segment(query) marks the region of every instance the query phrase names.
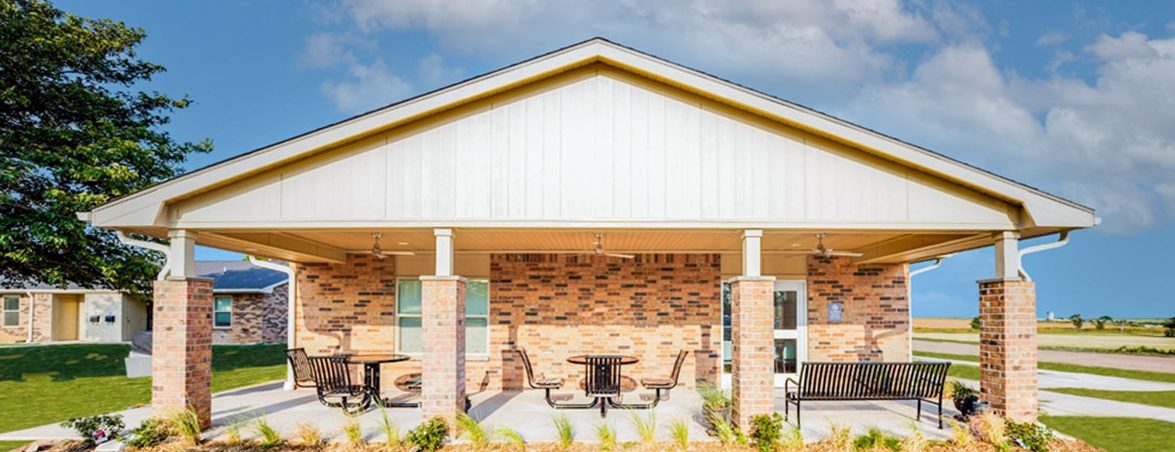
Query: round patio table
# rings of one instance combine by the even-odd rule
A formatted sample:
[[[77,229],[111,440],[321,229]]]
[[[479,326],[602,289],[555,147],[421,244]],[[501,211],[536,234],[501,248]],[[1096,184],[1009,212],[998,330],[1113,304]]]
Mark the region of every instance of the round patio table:
[[[363,385],[368,392],[379,404],[387,404],[380,394],[380,365],[387,363],[393,363],[406,361],[410,359],[409,356],[398,354],[358,354],[347,356],[348,362],[362,364],[364,368],[364,381]],[[418,406],[418,404],[411,404],[411,406]]]
[[[621,358],[620,365],[630,365],[638,363],[640,359],[634,356],[622,355],[591,354],[591,355],[586,354],[584,355],[579,355],[573,356],[567,359],[568,362],[573,364],[586,365],[588,356],[618,356]]]

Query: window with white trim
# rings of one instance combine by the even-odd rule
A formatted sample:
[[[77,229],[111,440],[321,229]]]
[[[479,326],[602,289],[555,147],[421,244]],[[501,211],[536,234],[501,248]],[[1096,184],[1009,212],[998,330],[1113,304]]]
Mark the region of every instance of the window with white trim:
[[[420,279],[400,279],[397,285],[397,308],[396,312],[397,332],[397,352],[407,354],[421,354],[423,349],[422,328],[422,295]],[[489,285],[488,280],[471,280],[467,281],[465,290],[466,331],[465,350],[468,355],[483,355],[488,354],[489,341],[488,332],[489,311],[488,306]]]
[[[214,297],[214,313],[213,324],[214,328],[232,328],[232,297],[222,295]]]
[[[14,327],[19,326],[20,320],[20,298],[17,296],[5,296],[3,302],[3,318],[2,323],[4,327]]]

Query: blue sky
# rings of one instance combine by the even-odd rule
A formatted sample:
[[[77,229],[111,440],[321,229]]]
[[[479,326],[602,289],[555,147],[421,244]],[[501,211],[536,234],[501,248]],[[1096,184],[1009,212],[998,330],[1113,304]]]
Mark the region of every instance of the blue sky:
[[[597,35],[850,120],[1097,208],[1103,227],[1076,233],[1068,247],[1027,257],[1025,266],[1037,282],[1040,313],[1150,317],[1175,315],[1175,268],[1169,257],[1175,248],[1175,107],[1175,2],[967,2],[875,0],[847,5],[819,0],[728,2],[626,2],[598,1],[554,2],[250,1],[164,2],[89,0],[58,2],[68,12],[123,21],[149,33],[140,55],[169,69],[146,87],[175,95],[189,94],[196,105],[177,114],[167,130],[180,139],[212,138],[216,150],[186,164],[192,170],[365,111]],[[914,314],[918,316],[971,316],[977,313],[976,281],[993,274],[991,249],[958,255],[913,281]],[[200,258],[232,258],[228,253],[203,248]]]

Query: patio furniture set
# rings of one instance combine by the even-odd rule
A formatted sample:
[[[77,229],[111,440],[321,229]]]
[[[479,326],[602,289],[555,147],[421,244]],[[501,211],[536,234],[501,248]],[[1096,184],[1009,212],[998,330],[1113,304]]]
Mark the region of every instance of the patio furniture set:
[[[315,387],[320,403],[333,408],[340,408],[351,414],[364,411],[374,403],[380,407],[409,408],[420,407],[419,402],[403,402],[384,398],[380,393],[381,383],[380,368],[382,364],[409,361],[409,356],[396,354],[343,354],[327,356],[308,356],[303,348],[286,350],[286,355],[293,370],[295,387]],[[646,403],[622,403],[623,392],[634,389],[635,384],[631,378],[622,376],[622,366],[637,364],[640,360],[634,356],[611,355],[579,355],[568,358],[568,362],[584,366],[584,376],[579,385],[585,396],[593,400],[588,403],[570,403],[571,394],[552,395],[551,390],[562,388],[563,379],[535,377],[531,362],[525,350],[519,349],[515,351],[521,357],[530,387],[544,390],[548,404],[555,409],[593,409],[599,406],[601,417],[606,416],[608,407],[627,409],[652,409],[664,397],[661,391],[668,391],[676,387],[680,371],[689,351],[681,350],[678,355],[669,378],[646,378],[641,380],[641,385],[654,391]],[[419,373],[397,377],[397,387],[419,395],[421,382]],[[363,365],[363,382],[359,385],[352,382],[350,369],[352,365]]]

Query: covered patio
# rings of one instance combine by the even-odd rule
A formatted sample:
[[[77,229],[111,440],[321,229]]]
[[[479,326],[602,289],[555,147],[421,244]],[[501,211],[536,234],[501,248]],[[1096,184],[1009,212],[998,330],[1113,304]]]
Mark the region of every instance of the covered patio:
[[[489,422],[509,411],[554,410],[528,404],[525,372],[516,352],[525,348],[544,377],[563,379],[558,391],[575,394],[585,373],[568,359],[583,354],[627,355],[637,359],[623,374],[634,381],[668,376],[679,351],[689,352],[670,400],[656,409],[688,416],[694,389],[700,384],[729,386],[733,396],[732,422],[746,430],[752,416],[777,410],[778,388],[807,362],[898,362],[910,360],[909,264],[993,245],[996,257],[993,272],[977,276],[982,330],[982,395],[997,412],[1023,421],[1036,418],[1035,289],[1021,263],[1020,240],[1090,227],[1096,222],[1090,209],[880,134],[602,40],[592,40],[228,160],[81,214],[92,225],[169,240],[166,277],[155,283],[154,408],[192,408],[211,426],[216,412],[209,390],[212,300],[208,282],[194,276],[194,248],[197,244],[287,261],[293,272],[288,343],[313,355],[392,353],[410,359],[382,366],[382,394],[397,391],[396,381],[419,373],[419,408],[397,410],[397,416],[451,418],[465,410],[467,394]],[[834,419],[903,402],[867,403],[828,403]]]

